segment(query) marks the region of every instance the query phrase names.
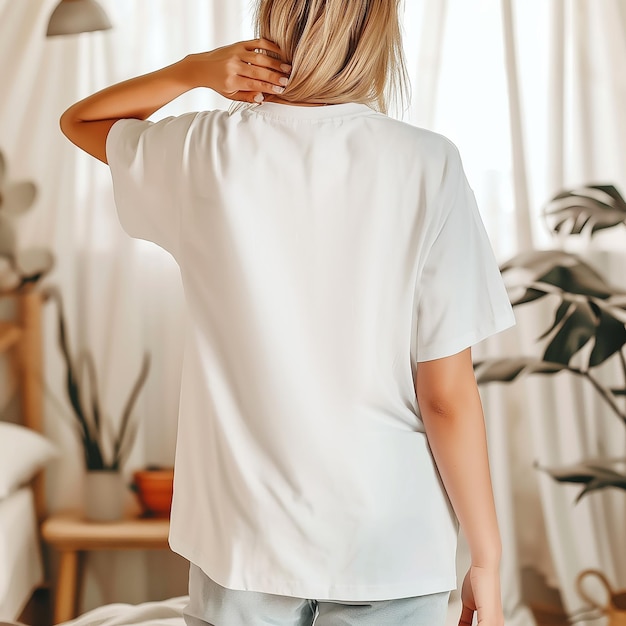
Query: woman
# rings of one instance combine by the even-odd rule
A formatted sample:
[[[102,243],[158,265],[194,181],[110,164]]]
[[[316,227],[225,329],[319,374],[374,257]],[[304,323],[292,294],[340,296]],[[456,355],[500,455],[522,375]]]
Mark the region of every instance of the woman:
[[[470,346],[514,323],[511,307],[456,148],[442,137],[386,116],[387,88],[404,75],[397,0],[259,0],[257,18],[260,38],[189,56],[166,68],[110,87],[70,107],[60,123],[69,140],[111,167],[119,219],[129,235],[150,240],[168,250],[179,263],[192,322],[184,359],[170,545],[191,562],[187,624],[224,626],[307,625],[437,626],[444,623],[449,592],[456,586],[455,555],[458,521],[468,539],[473,563],[463,583],[461,624],[471,624],[475,610],[482,626],[503,626],[498,570],[501,548],[490,479],[482,410],[472,366]],[[148,116],[194,87],[208,87],[233,100],[258,104],[231,111],[204,111],[149,123]]]

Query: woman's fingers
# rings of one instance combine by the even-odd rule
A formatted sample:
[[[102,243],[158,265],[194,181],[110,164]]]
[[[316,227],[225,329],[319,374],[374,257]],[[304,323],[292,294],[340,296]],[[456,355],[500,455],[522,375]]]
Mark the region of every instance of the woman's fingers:
[[[464,605],[463,606],[462,611],[459,623],[459,626],[470,626],[473,622],[474,611],[470,608]]]
[[[272,93],[277,94],[282,94],[289,81],[289,72],[283,69],[290,66],[265,55],[252,53],[250,55],[242,56],[242,62],[238,70],[238,74],[236,78],[236,86],[239,91]]]
[[[266,68],[282,74],[288,75],[291,71],[291,65],[280,60],[261,53],[251,52],[247,52],[240,57],[244,62],[252,66],[256,66]]]
[[[248,102],[263,102],[263,93],[278,95],[283,93],[288,83],[291,66],[282,60],[282,54],[279,47],[272,42],[264,39],[256,39],[250,41],[242,42],[218,49],[207,54],[214,68],[214,82],[210,86],[223,95],[231,99]],[[275,56],[281,57],[276,60]]]
[[[239,91],[234,94],[227,95],[229,98],[236,101],[252,103],[260,104],[264,101],[264,97],[262,93],[256,92],[243,91]]]
[[[229,83],[229,93],[240,92],[250,92],[254,94],[261,93],[274,94],[283,94],[285,87],[277,84],[251,78],[240,76],[235,76]]]
[[[278,54],[281,59],[282,57],[282,52],[278,45],[268,40],[263,38],[251,40],[249,41],[243,42],[245,46],[246,50],[251,51],[258,49],[264,50]]]
[[[240,77],[246,80],[253,81],[258,86],[253,86],[247,90],[257,89],[261,91],[278,93],[282,93],[289,81],[288,76],[268,69],[257,67],[243,63],[239,73]]]

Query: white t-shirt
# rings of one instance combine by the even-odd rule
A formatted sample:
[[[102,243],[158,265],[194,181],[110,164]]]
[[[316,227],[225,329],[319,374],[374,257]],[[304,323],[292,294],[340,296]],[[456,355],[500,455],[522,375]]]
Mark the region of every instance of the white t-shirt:
[[[152,241],[169,251],[180,266],[191,321],[183,368],[170,546],[224,587],[320,600],[381,600],[441,592],[454,588],[457,524],[429,451],[415,396],[415,362],[450,356],[515,323],[511,306],[456,147],[440,135],[395,120],[356,103],[319,107],[300,107],[267,103],[233,113],[217,110],[168,118],[156,123],[131,119],[117,121],[107,137],[107,151],[120,221],[129,235]]]

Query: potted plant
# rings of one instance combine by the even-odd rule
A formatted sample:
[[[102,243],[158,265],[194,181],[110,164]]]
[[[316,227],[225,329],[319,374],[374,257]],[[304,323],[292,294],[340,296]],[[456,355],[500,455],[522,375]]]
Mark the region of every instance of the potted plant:
[[[553,322],[538,339],[547,341],[542,357],[518,356],[486,360],[475,364],[478,383],[483,384],[495,382],[511,382],[526,374],[554,375],[564,371],[589,383],[617,419],[626,427],[626,411],[621,408],[617,399],[626,396],[626,291],[612,285],[592,267],[575,254],[559,250],[544,250],[521,253],[502,265],[501,269],[514,306],[521,306],[551,296],[557,300]],[[578,189],[564,191],[553,198],[544,209],[543,213],[553,233],[592,236],[598,231],[626,224],[626,203],[615,187],[608,185],[594,185]],[[572,466],[545,469],[558,482],[583,484],[577,500],[594,491],[610,487],[626,490],[626,459],[584,459]],[[622,374],[622,385],[613,388],[604,385],[595,370],[610,360],[618,360]],[[586,346],[592,349],[583,357],[581,351]]]
[[[87,472],[85,496],[85,514],[89,520],[108,521],[121,518],[123,511],[124,482],[121,471],[128,458],[136,437],[138,425],[132,411],[148,376],[150,365],[150,356],[145,352],[139,373],[124,407],[117,427],[103,409],[99,400],[96,370],[93,355],[89,350],[84,350],[74,357],[70,349],[61,293],[55,287],[45,289],[45,295],[56,304],[58,319],[58,335],[59,345],[66,368],[65,387],[74,418],[73,426],[82,443],[85,466]]]
[[[37,189],[34,183],[29,181],[13,182],[9,181],[7,175],[7,165],[2,151],[0,151],[0,293],[9,293],[31,287],[53,268],[54,260],[52,253],[44,248],[18,249],[16,227],[16,223],[21,216],[32,208],[37,195]]]

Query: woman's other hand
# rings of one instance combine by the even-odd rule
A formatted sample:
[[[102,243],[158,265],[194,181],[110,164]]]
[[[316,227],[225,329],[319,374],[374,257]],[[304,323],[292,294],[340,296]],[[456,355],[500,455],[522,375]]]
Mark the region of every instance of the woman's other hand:
[[[189,74],[190,83],[198,87],[209,87],[229,99],[244,102],[262,102],[265,98],[264,94],[281,95],[288,82],[291,66],[282,60],[282,52],[277,45],[267,39],[255,39],[230,45],[208,52],[188,55],[185,60],[186,70]],[[278,55],[279,59],[274,58],[266,52]]]
[[[472,566],[467,573],[463,582],[461,596],[463,606],[459,626],[470,626],[473,622],[473,616],[476,611],[479,626],[504,626],[504,620],[501,600],[500,579],[498,568],[487,568]]]

